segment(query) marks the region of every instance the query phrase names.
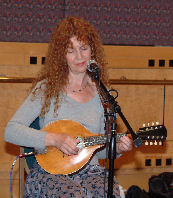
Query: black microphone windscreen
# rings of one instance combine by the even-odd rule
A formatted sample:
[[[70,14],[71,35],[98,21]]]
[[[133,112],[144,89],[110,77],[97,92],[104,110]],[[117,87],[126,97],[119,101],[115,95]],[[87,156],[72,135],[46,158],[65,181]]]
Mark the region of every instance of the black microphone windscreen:
[[[100,71],[100,70],[96,61],[94,60],[89,60],[87,64],[87,70],[90,72],[96,72]]]

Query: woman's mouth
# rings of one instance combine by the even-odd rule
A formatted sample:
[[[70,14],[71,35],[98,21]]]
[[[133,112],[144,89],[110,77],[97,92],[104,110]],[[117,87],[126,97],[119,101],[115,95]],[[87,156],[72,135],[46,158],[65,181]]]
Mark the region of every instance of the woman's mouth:
[[[86,63],[84,62],[80,62],[82,63],[78,63],[75,65],[80,66],[82,66]]]

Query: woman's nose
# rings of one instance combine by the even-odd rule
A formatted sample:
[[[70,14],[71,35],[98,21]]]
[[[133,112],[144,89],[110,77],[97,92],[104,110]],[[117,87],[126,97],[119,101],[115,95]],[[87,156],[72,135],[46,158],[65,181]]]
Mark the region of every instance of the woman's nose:
[[[82,58],[82,53],[79,49],[76,54],[76,55],[78,59]]]

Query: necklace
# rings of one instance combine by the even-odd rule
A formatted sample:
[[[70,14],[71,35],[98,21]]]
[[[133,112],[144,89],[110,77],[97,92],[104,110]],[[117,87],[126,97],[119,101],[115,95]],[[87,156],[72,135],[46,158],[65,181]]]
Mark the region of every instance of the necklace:
[[[72,93],[82,92],[87,86],[88,85],[88,81],[85,86],[81,87],[81,88],[76,90],[72,89],[72,91],[71,89]]]

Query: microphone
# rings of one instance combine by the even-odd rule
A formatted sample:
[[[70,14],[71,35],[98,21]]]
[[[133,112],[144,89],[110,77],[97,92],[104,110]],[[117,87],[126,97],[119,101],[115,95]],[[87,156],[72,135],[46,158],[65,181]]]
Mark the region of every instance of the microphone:
[[[100,73],[100,69],[96,61],[94,60],[89,60],[87,64],[87,70],[92,73],[96,73],[99,74]]]

